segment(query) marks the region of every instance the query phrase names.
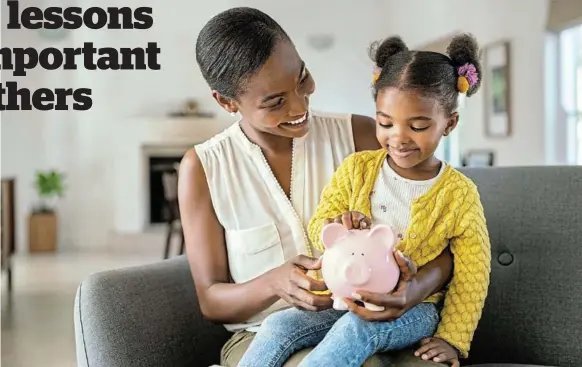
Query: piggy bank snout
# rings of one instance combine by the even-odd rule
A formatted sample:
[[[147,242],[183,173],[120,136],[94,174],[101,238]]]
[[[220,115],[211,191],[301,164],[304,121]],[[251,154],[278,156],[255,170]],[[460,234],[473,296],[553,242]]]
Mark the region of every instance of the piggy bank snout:
[[[345,278],[350,284],[355,285],[362,285],[368,282],[370,278],[371,269],[367,265],[364,261],[350,261],[345,265],[344,270],[344,274]]]

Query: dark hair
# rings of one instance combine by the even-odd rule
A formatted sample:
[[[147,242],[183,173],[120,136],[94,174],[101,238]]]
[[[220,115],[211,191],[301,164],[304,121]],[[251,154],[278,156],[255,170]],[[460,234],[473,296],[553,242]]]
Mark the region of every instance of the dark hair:
[[[229,98],[236,98],[243,90],[246,81],[262,67],[271,55],[276,44],[281,40],[289,40],[288,34],[270,16],[256,9],[245,7],[237,7],[225,11],[213,17],[203,28],[199,34],[196,45],[196,59],[204,78],[212,89]]]
[[[466,91],[466,96],[471,96],[479,89],[482,77],[479,56],[478,44],[473,36],[469,34],[461,34],[453,37],[446,51],[447,55],[436,52],[410,50],[399,36],[393,36],[381,42],[374,43],[370,49],[370,55],[377,67],[381,68],[381,73],[374,85],[373,95],[376,101],[378,92],[386,88],[393,87],[403,90],[416,90],[427,96],[436,98],[447,112],[453,112],[457,107],[459,90],[457,86],[459,75],[457,69],[467,63],[473,64],[477,72],[478,81]]]

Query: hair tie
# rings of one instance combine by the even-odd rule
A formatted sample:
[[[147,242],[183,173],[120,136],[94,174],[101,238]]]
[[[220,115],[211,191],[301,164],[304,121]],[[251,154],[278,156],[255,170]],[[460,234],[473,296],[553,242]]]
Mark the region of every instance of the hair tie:
[[[382,69],[376,65],[374,65],[373,70],[373,82],[376,83],[381,73],[381,71]]]
[[[466,63],[458,68],[457,72],[459,76],[458,78],[457,85],[458,90],[462,93],[466,93],[470,88],[476,85],[479,79],[477,71],[474,65],[470,63]]]

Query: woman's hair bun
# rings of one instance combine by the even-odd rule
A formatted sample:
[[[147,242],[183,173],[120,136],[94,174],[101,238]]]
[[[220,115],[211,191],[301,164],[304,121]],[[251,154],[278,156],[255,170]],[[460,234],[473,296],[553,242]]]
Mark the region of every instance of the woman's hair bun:
[[[464,33],[453,37],[448,47],[447,48],[446,52],[456,66],[464,65],[466,63],[471,63],[475,64],[479,59],[479,47],[477,42],[474,36],[470,34]]]
[[[374,42],[370,49],[370,56],[377,66],[381,68],[386,64],[388,59],[392,56],[401,52],[408,51],[408,48],[401,38],[400,36],[393,36],[386,39],[381,42]]]

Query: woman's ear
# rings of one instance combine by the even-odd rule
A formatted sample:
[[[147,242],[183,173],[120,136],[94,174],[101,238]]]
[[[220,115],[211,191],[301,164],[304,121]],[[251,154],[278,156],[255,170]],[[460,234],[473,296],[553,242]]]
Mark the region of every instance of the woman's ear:
[[[448,120],[447,125],[443,134],[444,136],[448,136],[456,127],[458,123],[459,117],[459,116],[458,112],[455,112],[451,114]]]
[[[228,112],[232,114],[232,113],[236,113],[238,112],[238,108],[235,104],[233,99],[225,96],[213,90],[212,93],[213,98],[215,99],[220,106]]]

